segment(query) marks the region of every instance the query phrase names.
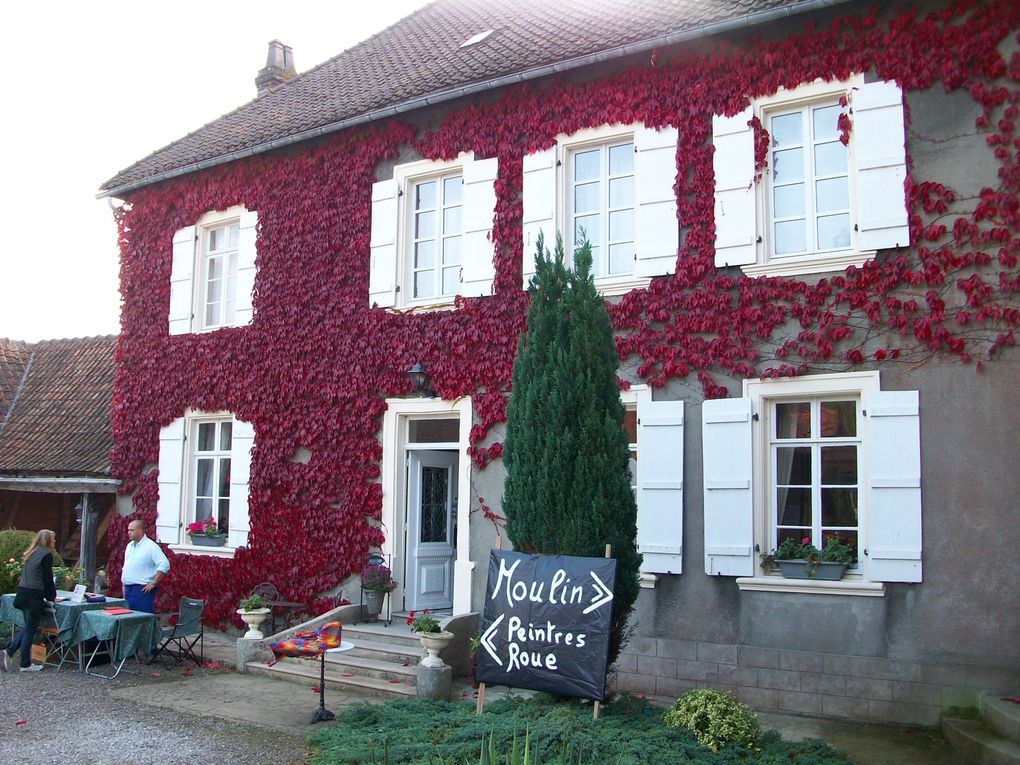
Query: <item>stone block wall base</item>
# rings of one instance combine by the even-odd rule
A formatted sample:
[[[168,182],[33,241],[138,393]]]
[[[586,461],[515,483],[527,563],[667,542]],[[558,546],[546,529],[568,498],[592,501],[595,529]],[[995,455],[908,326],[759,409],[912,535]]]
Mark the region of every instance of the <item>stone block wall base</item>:
[[[236,667],[238,672],[246,672],[246,664],[251,661],[255,660],[257,654],[262,646],[262,641],[239,638],[236,642],[236,648],[237,660]]]
[[[452,694],[452,668],[446,664],[441,667],[424,667],[419,665],[417,669],[417,698],[429,700],[451,700]]]

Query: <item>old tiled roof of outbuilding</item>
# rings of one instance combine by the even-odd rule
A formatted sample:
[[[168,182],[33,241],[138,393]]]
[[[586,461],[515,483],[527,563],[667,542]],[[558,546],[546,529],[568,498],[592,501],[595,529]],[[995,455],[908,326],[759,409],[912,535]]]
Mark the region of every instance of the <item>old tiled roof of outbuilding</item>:
[[[669,44],[686,35],[719,31],[725,22],[742,25],[819,6],[815,0],[519,0],[437,0],[367,40],[159,150],[112,177],[101,188],[107,193],[125,192],[152,183],[362,122],[463,95],[501,78],[525,78],[582,64],[601,54],[606,58],[630,53],[644,44]],[[461,47],[470,37],[492,30],[480,43]]]
[[[0,476],[22,475],[107,477],[110,473],[109,452],[112,446],[109,412],[113,383],[116,336],[49,340],[32,344],[0,339]]]

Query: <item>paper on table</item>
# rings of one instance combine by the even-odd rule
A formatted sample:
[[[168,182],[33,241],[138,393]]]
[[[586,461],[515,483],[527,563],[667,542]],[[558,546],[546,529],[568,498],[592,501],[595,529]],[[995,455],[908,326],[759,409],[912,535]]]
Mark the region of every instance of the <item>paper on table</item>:
[[[119,607],[110,607],[102,609],[103,613],[114,615],[129,614],[134,612],[130,609]]]

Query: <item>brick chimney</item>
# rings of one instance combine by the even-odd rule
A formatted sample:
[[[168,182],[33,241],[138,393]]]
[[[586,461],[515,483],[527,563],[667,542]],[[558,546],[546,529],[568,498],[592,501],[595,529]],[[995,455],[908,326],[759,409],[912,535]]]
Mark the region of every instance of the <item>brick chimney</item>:
[[[258,72],[255,82],[259,97],[275,89],[297,75],[294,65],[292,48],[277,40],[272,40],[269,44],[266,66]]]

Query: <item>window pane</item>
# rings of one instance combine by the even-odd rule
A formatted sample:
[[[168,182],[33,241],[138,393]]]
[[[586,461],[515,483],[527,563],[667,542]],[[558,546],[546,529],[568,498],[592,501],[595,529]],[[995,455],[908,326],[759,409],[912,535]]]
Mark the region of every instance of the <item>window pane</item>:
[[[222,229],[214,228],[209,231],[209,243],[208,245],[210,253],[218,250],[223,249],[223,234]]]
[[[197,459],[196,466],[196,496],[201,497],[208,497],[212,496],[213,488],[213,473],[214,459]]]
[[[856,560],[860,560],[860,556],[858,553],[858,534],[856,531],[840,530],[830,530],[822,529],[822,535],[823,543],[822,548],[831,539],[837,539],[841,542],[850,546],[854,553]]]
[[[820,406],[821,414],[821,434],[822,438],[837,437],[855,437],[857,432],[857,404],[853,401],[836,401],[834,402],[821,402]]]
[[[601,262],[602,252],[601,247],[592,245],[591,249],[592,261],[592,275],[596,278],[603,275],[604,267]]]
[[[779,525],[786,526],[811,526],[811,488],[786,488],[782,487],[777,489],[777,502]]]
[[[815,173],[820,176],[847,173],[847,148],[841,143],[837,141],[814,146],[815,160]]]
[[[610,261],[609,266],[611,274],[620,274],[631,273],[633,269],[635,247],[633,243],[626,243],[622,244],[614,244],[609,247],[609,253]]]
[[[219,303],[213,303],[206,306],[204,326],[209,327],[217,326],[220,324],[219,317]]]
[[[224,422],[220,424],[220,451],[228,451],[231,449],[232,433],[232,422]]]
[[[798,112],[791,114],[772,117],[770,128],[771,137],[773,146],[778,147],[803,143],[802,114]]]
[[[816,207],[818,212],[825,212],[837,210],[845,210],[849,208],[848,178],[844,177],[816,181]]]
[[[826,138],[835,138],[839,136],[838,127],[838,118],[842,108],[837,104],[812,109],[813,117],[813,130],[815,140],[822,140]]]
[[[799,544],[804,537],[810,538],[812,535],[810,528],[788,529],[779,528],[777,531],[777,547],[787,538],[793,539]]]
[[[442,295],[452,295],[457,293],[460,282],[460,266],[454,266],[449,268],[444,268],[442,272]]]
[[[774,209],[773,213],[776,218],[785,218],[805,215],[804,183],[791,185],[773,188]]]
[[[624,411],[623,426],[627,436],[628,443],[633,444],[637,442],[637,410],[629,409]]]
[[[421,239],[424,238],[432,238],[435,234],[435,212],[424,212],[416,214],[415,238]]]
[[[226,533],[229,529],[229,497],[219,499],[218,526],[221,533]]]
[[[574,181],[594,179],[599,176],[600,156],[600,150],[591,150],[593,151],[579,152],[574,155]]]
[[[212,516],[213,501],[209,498],[200,498],[196,500],[195,519],[197,521],[202,521]]]
[[[230,492],[230,484],[231,462],[230,458],[223,458],[219,460],[220,468],[218,497],[223,498],[229,498]]]
[[[858,483],[857,462],[857,447],[852,445],[825,447],[821,448],[821,483],[827,485],[835,484],[840,485],[854,485]]]
[[[420,420],[411,420],[409,424],[409,443],[454,443],[459,441],[459,420],[453,419],[422,419]]]
[[[207,423],[200,423],[198,426],[198,440],[197,451],[216,451],[216,423],[212,422]]]
[[[801,219],[792,221],[780,222],[775,224],[775,251],[777,255],[804,252],[806,248],[806,235],[805,224]]]
[[[575,246],[579,245],[586,239],[596,246],[600,241],[600,215],[596,215],[580,216],[575,218]]]
[[[634,147],[632,143],[622,145],[614,146],[609,149],[609,171],[611,175],[617,175],[633,172],[634,164]]]
[[[820,217],[817,222],[818,242],[819,249],[832,249],[849,247],[851,238],[850,217],[848,213],[839,215]]]
[[[775,408],[776,416],[776,438],[782,439],[793,438],[809,438],[811,434],[810,402],[796,402],[792,403],[777,403]]]
[[[776,474],[777,485],[798,486],[811,486],[811,448],[807,446],[799,446],[797,447],[776,447],[777,470]]]
[[[443,241],[443,265],[459,265],[461,262],[461,238],[457,236],[445,238]]]
[[[773,152],[773,180],[777,183],[783,183],[801,181],[804,177],[804,157],[802,148]]]
[[[633,207],[633,177],[626,177],[612,180],[609,182],[610,202],[609,200],[610,207],[616,208],[621,207]]]
[[[434,266],[435,245],[435,241],[425,241],[415,244],[415,268],[430,268]]]
[[[579,213],[597,211],[600,205],[600,182],[595,182],[575,186],[574,197],[574,212]]]
[[[443,210],[443,233],[448,235],[451,234],[459,234],[462,232],[461,211],[462,207],[454,207]]]
[[[222,272],[222,257],[214,257],[208,259],[208,268],[207,277],[209,282],[221,279],[223,275]]]
[[[415,284],[414,293],[414,298],[427,297],[433,296],[433,278],[434,272],[430,270],[416,273],[414,279]]]
[[[461,176],[448,178],[443,181],[444,204],[449,205],[457,205],[461,204],[462,198],[462,190],[463,180]]]
[[[239,224],[234,223],[229,228],[229,247],[232,249],[237,249],[239,242]]]
[[[858,503],[857,498],[858,488],[823,488],[821,492],[822,512],[822,526],[855,527],[859,524],[857,511]]]
[[[416,188],[415,207],[416,210],[431,209],[435,208],[436,198],[436,183],[433,181],[417,184]]]
[[[622,210],[609,213],[609,222],[610,226],[609,237],[610,241],[628,241],[634,239],[633,222],[633,210]]]

